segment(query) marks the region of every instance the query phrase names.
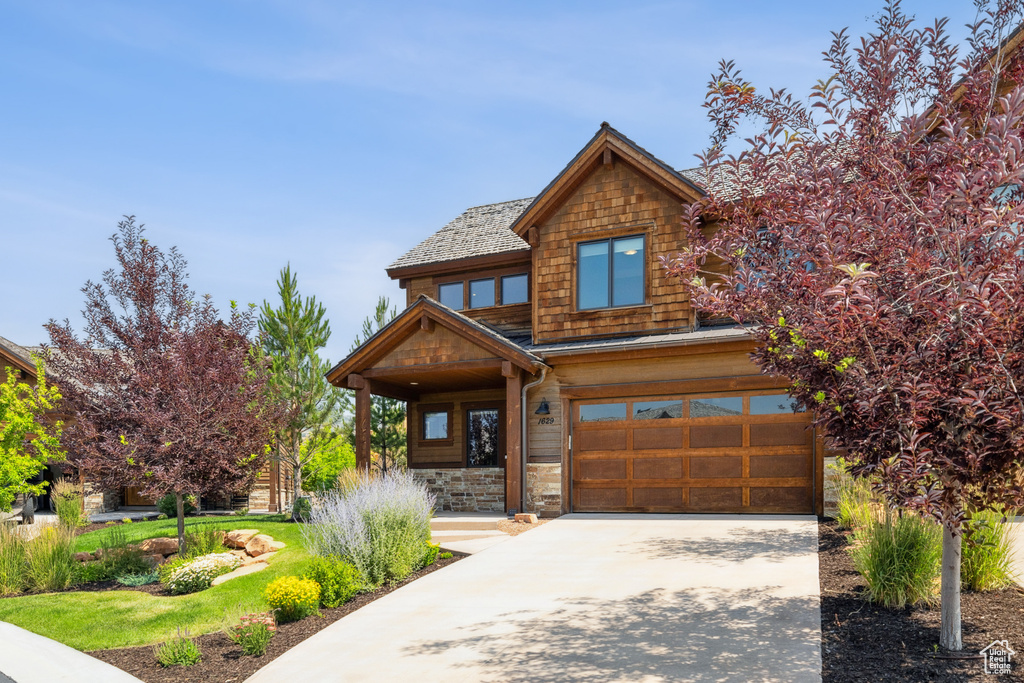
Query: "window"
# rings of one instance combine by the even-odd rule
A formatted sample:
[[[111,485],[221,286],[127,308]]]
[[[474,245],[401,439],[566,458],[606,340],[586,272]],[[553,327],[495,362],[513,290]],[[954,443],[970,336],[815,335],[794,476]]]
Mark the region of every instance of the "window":
[[[469,286],[470,297],[469,304],[470,309],[495,306],[495,281],[493,278],[483,279],[470,281]]]
[[[454,310],[462,310],[464,306],[464,282],[454,282],[438,285],[438,294],[440,303]]]
[[[734,397],[691,399],[690,404],[690,418],[743,415],[743,401],[742,397],[736,396]]]
[[[795,413],[798,412],[795,400],[786,394],[775,394],[773,395],[760,395],[750,396],[750,415]]]
[[[681,400],[679,401],[646,401],[642,402],[638,401],[633,403],[633,417],[637,420],[666,419],[681,418],[683,413],[682,410],[683,405]]]
[[[417,407],[420,417],[420,431],[419,446],[451,446],[454,442],[452,431],[452,419],[454,404],[449,403],[445,404],[422,404]]]
[[[479,409],[467,409],[466,414],[467,436],[466,445],[467,467],[497,467],[503,464],[499,462],[501,430],[500,426],[501,418],[501,411],[496,408],[483,408]]]
[[[580,419],[581,422],[611,421],[626,420],[627,416],[627,403],[608,403],[606,404],[590,404],[580,405],[579,409]]]
[[[645,299],[645,280],[644,276],[645,262],[645,241],[643,236],[626,237],[579,244],[577,257],[578,279],[578,309],[583,310],[644,304]]]
[[[528,302],[528,277],[526,273],[506,276],[501,277],[501,301],[503,305],[523,303]]]

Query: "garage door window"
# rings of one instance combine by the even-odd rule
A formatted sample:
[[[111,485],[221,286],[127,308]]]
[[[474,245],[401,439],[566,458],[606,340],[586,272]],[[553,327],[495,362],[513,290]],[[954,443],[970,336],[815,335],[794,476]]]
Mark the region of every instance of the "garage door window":
[[[743,401],[742,397],[737,397],[709,398],[691,399],[690,404],[690,418],[708,417],[735,416],[743,414]]]
[[[633,403],[633,419],[638,420],[669,419],[680,418],[683,416],[683,402],[681,401],[639,401]]]
[[[798,410],[795,401],[791,397],[786,394],[775,394],[771,395],[750,396],[750,415],[783,414],[796,413]]]
[[[627,403],[593,404],[580,405],[580,422],[612,421],[625,420],[627,417]]]

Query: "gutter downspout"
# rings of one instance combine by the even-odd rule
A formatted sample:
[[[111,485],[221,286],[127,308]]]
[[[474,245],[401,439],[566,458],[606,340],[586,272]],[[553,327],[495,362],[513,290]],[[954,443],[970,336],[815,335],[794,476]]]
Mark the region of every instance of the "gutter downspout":
[[[523,386],[521,395],[521,495],[520,512],[527,512],[526,508],[527,492],[527,468],[528,450],[527,417],[528,413],[527,408],[527,390],[540,384],[544,381],[549,368],[545,365],[541,367],[541,373],[540,378]]]

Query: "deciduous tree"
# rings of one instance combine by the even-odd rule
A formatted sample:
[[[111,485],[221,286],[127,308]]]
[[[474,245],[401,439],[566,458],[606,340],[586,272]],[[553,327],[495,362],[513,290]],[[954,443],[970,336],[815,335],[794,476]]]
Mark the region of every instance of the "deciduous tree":
[[[104,272],[101,283],[86,283],[85,338],[79,338],[68,322],[47,324],[52,345],[45,350],[73,421],[64,428],[62,442],[73,463],[104,488],[137,487],[144,496],[159,497],[169,492],[177,498],[179,542],[184,549],[183,497],[250,490],[264,464],[282,412],[268,390],[269,365],[260,348],[248,339],[255,326],[255,305],[240,311],[233,302],[228,320],[222,320],[208,296],[198,299],[187,284],[186,261],[174,247],[165,253],[143,237],[143,228],[130,216],[119,224],[119,233],[112,236],[118,267]]]
[[[850,452],[855,476],[874,475],[891,505],[931,514],[944,525],[941,646],[961,650],[959,572],[962,523],[971,511],[992,507],[1019,508],[1024,502],[1021,477],[1024,463],[1024,244],[1019,189],[1024,181],[1024,94],[1020,56],[1004,41],[1021,17],[1021,2],[981,2],[966,53],[961,54],[946,34],[946,19],[919,29],[895,1],[885,5],[871,34],[852,44],[845,31],[838,32],[824,58],[831,76],[814,87],[807,103],[782,91],[759,92],[727,61],[711,79],[706,106],[717,133],[704,159],[710,195],[688,212],[689,246],[665,265],[683,281],[698,308],[745,323],[760,344],[753,357],[765,372],[793,379],[791,394],[814,415],[814,424]],[[726,157],[722,150],[748,116],[766,124],[739,152]]]
[[[18,371],[9,367],[5,368],[6,379],[0,386],[0,510],[10,512],[16,495],[20,493],[40,495],[44,492],[45,483],[33,484],[28,482],[50,462],[65,459],[59,445],[63,422],[46,417],[57,407],[61,397],[59,389],[46,381],[44,364],[37,358],[36,363],[37,384],[33,385],[20,380]]]

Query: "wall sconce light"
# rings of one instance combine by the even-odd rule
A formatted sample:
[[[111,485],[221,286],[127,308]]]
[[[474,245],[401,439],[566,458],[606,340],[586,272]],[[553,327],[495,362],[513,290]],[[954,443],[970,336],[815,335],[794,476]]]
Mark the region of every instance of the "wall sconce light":
[[[539,415],[546,415],[550,413],[549,405],[546,399],[542,399],[535,413]]]

